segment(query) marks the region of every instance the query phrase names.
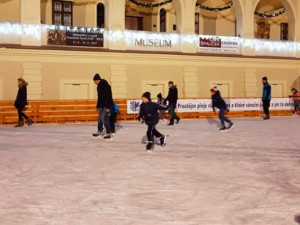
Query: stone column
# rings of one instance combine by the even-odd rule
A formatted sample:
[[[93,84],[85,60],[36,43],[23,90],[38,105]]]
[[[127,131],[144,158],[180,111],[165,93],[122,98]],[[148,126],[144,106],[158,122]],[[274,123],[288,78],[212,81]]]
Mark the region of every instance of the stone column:
[[[111,75],[110,77],[113,95],[113,98],[116,99],[127,99],[127,92],[128,94],[127,85],[127,66],[125,65],[119,65],[115,64],[110,66]]]
[[[21,22],[23,25],[23,33],[21,37],[21,43],[22,45],[33,46],[41,46],[41,30],[39,25],[41,24],[41,9],[40,0],[21,0]],[[29,26],[31,27],[25,26],[29,24],[32,25],[37,25],[35,26]]]
[[[24,62],[23,65],[23,79],[25,79],[29,84],[27,91],[28,99],[29,100],[41,100],[43,92],[42,91],[42,82],[41,63],[39,62]]]
[[[198,81],[197,70],[198,70],[196,66],[185,66],[184,69],[184,92],[184,97],[187,98],[197,98],[198,96]]]
[[[125,28],[125,0],[109,0],[108,2],[107,0],[105,7],[107,7],[105,10],[105,27],[110,30],[109,33],[110,39],[108,44],[108,48],[112,50],[125,50],[126,47],[125,44],[126,43],[124,34]]]
[[[256,69],[254,68],[245,68],[244,92],[245,97],[257,97],[258,95],[257,78],[256,73]]]

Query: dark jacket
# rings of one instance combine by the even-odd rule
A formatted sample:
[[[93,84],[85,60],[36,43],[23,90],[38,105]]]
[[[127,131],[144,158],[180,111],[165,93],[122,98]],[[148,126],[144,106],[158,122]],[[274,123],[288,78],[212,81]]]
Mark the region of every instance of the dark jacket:
[[[98,83],[97,89],[98,95],[97,108],[105,108],[103,107],[110,109],[113,105],[112,92],[111,87],[108,82],[104,79],[103,78],[99,84]]]
[[[219,91],[215,91],[217,92],[211,96],[212,100],[212,107],[214,111],[216,109],[214,108],[222,109],[220,108],[227,109],[227,107],[226,103],[222,97],[221,96]]]
[[[271,85],[269,83],[265,83],[263,87],[262,101],[263,100],[271,100]]]
[[[169,104],[175,105],[176,108],[178,97],[178,91],[176,86],[175,85],[173,86],[170,88],[169,87],[169,92],[167,98],[166,96],[165,102],[167,102],[168,100]]]
[[[19,87],[18,92],[14,105],[16,107],[25,107],[27,104],[27,89],[26,85],[24,85]]]
[[[162,105],[158,105],[158,104],[151,101],[147,103],[143,103],[140,105],[140,109],[139,118],[145,120],[146,124],[149,125],[153,125],[158,123],[158,110],[165,110],[166,108],[166,107]]]

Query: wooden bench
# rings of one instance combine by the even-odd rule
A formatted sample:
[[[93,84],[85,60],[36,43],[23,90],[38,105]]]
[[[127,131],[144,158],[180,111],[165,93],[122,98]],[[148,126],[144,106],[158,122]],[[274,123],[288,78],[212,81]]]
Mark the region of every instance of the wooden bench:
[[[76,122],[80,122],[97,121],[96,100],[42,100],[40,101],[30,101],[26,109],[26,113],[32,118],[35,123],[57,123]],[[9,124],[17,122],[17,111],[13,105],[15,101],[0,101],[0,124]],[[120,111],[120,115],[118,116],[118,120],[133,120],[137,118],[137,115],[131,115],[127,114],[127,99],[119,99],[114,101],[118,104]],[[218,114],[211,112],[207,112],[203,113],[177,113],[182,118],[216,118]],[[257,111],[246,111],[244,112],[229,112],[229,117],[252,117],[263,116],[263,112]],[[292,115],[292,111],[278,110],[280,111],[271,111],[271,116],[288,116]],[[167,113],[166,115],[167,119],[169,116]]]

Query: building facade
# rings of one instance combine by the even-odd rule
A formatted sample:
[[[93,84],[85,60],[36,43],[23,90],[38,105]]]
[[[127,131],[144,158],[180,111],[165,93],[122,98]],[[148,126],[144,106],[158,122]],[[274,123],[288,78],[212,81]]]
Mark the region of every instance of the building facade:
[[[167,81],[172,80],[178,86],[180,98],[209,98],[209,88],[217,85],[225,97],[258,97],[261,93],[261,76],[268,76],[273,87],[274,97],[286,97],[291,87],[299,87],[300,62],[299,55],[300,28],[299,24],[300,0],[294,0],[232,0],[175,0],[171,1],[161,0],[137,0],[133,1],[117,0],[87,1],[31,0],[8,0],[0,3],[0,100],[14,100],[17,90],[16,83],[17,77],[22,77],[30,83],[28,90],[30,99],[92,99],[97,97],[92,79],[94,74],[98,73],[112,84],[114,97],[126,99],[139,98],[142,92],[149,91],[155,96],[160,92],[167,95]]]

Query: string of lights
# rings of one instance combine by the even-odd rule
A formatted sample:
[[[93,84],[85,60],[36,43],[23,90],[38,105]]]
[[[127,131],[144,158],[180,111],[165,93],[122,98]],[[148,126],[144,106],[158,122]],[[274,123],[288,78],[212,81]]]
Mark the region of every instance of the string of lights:
[[[216,8],[214,7],[208,7],[203,5],[199,3],[196,3],[196,7],[197,7],[204,10],[209,11],[219,12],[225,10],[232,8],[234,5],[233,3],[229,3],[228,5],[221,7]]]
[[[253,13],[257,16],[264,18],[272,18],[277,17],[285,13],[286,11],[285,7],[284,9],[283,9],[278,12],[271,14],[261,13],[257,12]]]

